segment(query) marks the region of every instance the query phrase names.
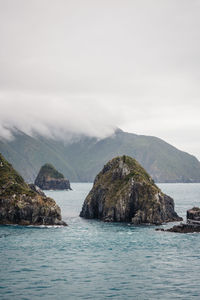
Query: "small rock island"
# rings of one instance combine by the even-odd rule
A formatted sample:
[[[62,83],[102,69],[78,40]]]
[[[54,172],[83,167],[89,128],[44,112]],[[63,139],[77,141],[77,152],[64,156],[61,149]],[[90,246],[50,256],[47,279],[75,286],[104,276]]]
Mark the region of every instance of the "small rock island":
[[[38,187],[34,185],[30,185],[26,184],[22,177],[13,169],[12,165],[7,162],[4,157],[0,153],[0,224],[8,224],[31,225],[61,225],[65,226],[67,225],[61,218],[61,211],[59,207],[54,200],[46,196]]]
[[[35,183],[40,189],[45,190],[71,190],[70,184],[69,180],[64,177],[64,175],[56,170],[53,165],[49,164],[46,164],[42,166],[36,178]]]
[[[189,233],[200,232],[200,208],[198,207],[193,207],[192,209],[188,210],[187,211],[187,221],[186,223],[182,223],[178,225],[176,225],[171,228],[165,230],[162,228],[158,230],[162,231],[165,231],[179,233]]]
[[[155,184],[153,180],[150,176],[135,159],[125,155],[123,156],[114,158],[108,162],[100,173],[96,176],[93,187],[84,202],[80,216],[89,219],[99,219],[108,222],[130,222],[134,224],[146,224],[144,223],[160,225],[164,222],[177,221],[183,220],[177,214],[174,209],[174,203],[173,199],[163,193]]]

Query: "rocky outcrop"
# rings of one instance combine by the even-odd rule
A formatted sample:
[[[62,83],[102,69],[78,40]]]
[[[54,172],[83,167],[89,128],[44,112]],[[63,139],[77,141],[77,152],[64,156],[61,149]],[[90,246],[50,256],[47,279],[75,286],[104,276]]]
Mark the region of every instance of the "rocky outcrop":
[[[200,232],[200,226],[196,224],[182,223],[181,224],[173,226],[172,228],[164,230],[163,228],[159,229],[157,229],[155,230],[163,231],[179,233],[191,233]]]
[[[198,207],[193,207],[192,209],[188,210],[187,211],[187,222],[189,223],[193,223],[193,224],[195,223],[200,225],[200,208]]]
[[[98,219],[111,222],[131,222],[134,224],[141,224],[145,223],[156,224],[161,224],[164,222],[177,221],[182,220],[174,210],[174,203],[173,199],[163,193],[155,184],[150,176],[139,164],[135,159],[127,156],[120,157],[117,157],[108,162],[100,173],[96,176],[93,187],[84,202],[80,216],[85,218],[94,219]]]
[[[44,190],[66,190],[70,189],[71,191],[70,183],[68,179],[64,178],[64,175],[56,170],[51,164],[44,164],[46,165],[42,166],[35,181],[35,185]]]
[[[61,218],[61,212],[59,207],[53,199],[46,197],[44,193],[37,187],[33,185],[27,185],[22,178],[4,158],[0,153],[0,224],[8,224],[31,225],[67,225]]]
[[[42,196],[47,196],[45,194],[37,185],[33,184],[28,184],[29,187],[35,192]]]
[[[160,231],[164,231],[180,233],[187,233],[200,232],[200,208],[196,207],[193,207],[193,208],[187,211],[187,221],[186,223],[182,223],[178,225],[176,225],[169,229],[164,230],[163,228],[159,229]]]

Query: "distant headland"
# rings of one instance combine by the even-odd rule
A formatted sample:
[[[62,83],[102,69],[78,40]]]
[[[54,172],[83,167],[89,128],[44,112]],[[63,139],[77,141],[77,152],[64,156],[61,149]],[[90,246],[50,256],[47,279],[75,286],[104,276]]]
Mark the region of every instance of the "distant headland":
[[[19,131],[14,132],[14,139],[9,141],[5,140],[0,140],[0,152],[12,163],[14,167],[23,177],[28,182],[34,182],[41,166],[48,162],[50,162],[72,182],[93,182],[96,175],[102,168],[105,163],[114,157],[124,154],[135,158],[147,171],[156,182],[176,183],[181,182],[187,183],[200,182],[200,162],[194,156],[179,150],[161,139],[151,136],[137,135],[132,133],[128,133],[118,129],[112,136],[99,140],[100,139],[83,136],[70,142],[64,142],[60,140],[46,138],[42,136],[33,137]]]

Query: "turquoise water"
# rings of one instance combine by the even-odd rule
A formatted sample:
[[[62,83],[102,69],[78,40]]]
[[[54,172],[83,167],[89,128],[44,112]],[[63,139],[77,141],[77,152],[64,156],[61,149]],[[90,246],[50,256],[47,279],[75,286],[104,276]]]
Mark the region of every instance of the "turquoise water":
[[[72,184],[73,191],[49,191],[47,194],[55,199],[62,209],[63,218],[70,226],[61,228],[51,227],[0,226],[0,258],[1,262],[0,277],[0,299],[96,299],[200,299],[200,234],[179,234],[164,232],[156,232],[154,226],[146,226],[138,227],[127,224],[113,224],[90,220],[85,220],[78,217],[84,199],[92,185],[87,183]],[[184,217],[187,209],[195,205],[200,205],[200,184],[159,184],[162,190],[175,198],[177,212]],[[163,226],[168,227],[173,224]]]

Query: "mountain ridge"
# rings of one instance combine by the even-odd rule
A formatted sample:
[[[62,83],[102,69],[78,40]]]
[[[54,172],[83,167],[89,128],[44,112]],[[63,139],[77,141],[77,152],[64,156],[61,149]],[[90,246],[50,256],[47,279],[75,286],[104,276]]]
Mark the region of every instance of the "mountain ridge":
[[[29,182],[33,182],[41,166],[49,161],[72,182],[92,182],[97,173],[101,170],[104,164],[115,156],[126,155],[133,157],[146,169],[156,182],[200,182],[200,163],[196,157],[178,149],[161,139],[153,136],[139,135],[132,133],[128,133],[118,129],[112,136],[100,140],[96,138],[86,137],[82,137],[78,140],[66,143],[63,141],[46,138],[42,136],[32,137],[22,132],[15,132],[13,141],[0,140],[0,150],[5,157],[10,161],[18,172]]]

